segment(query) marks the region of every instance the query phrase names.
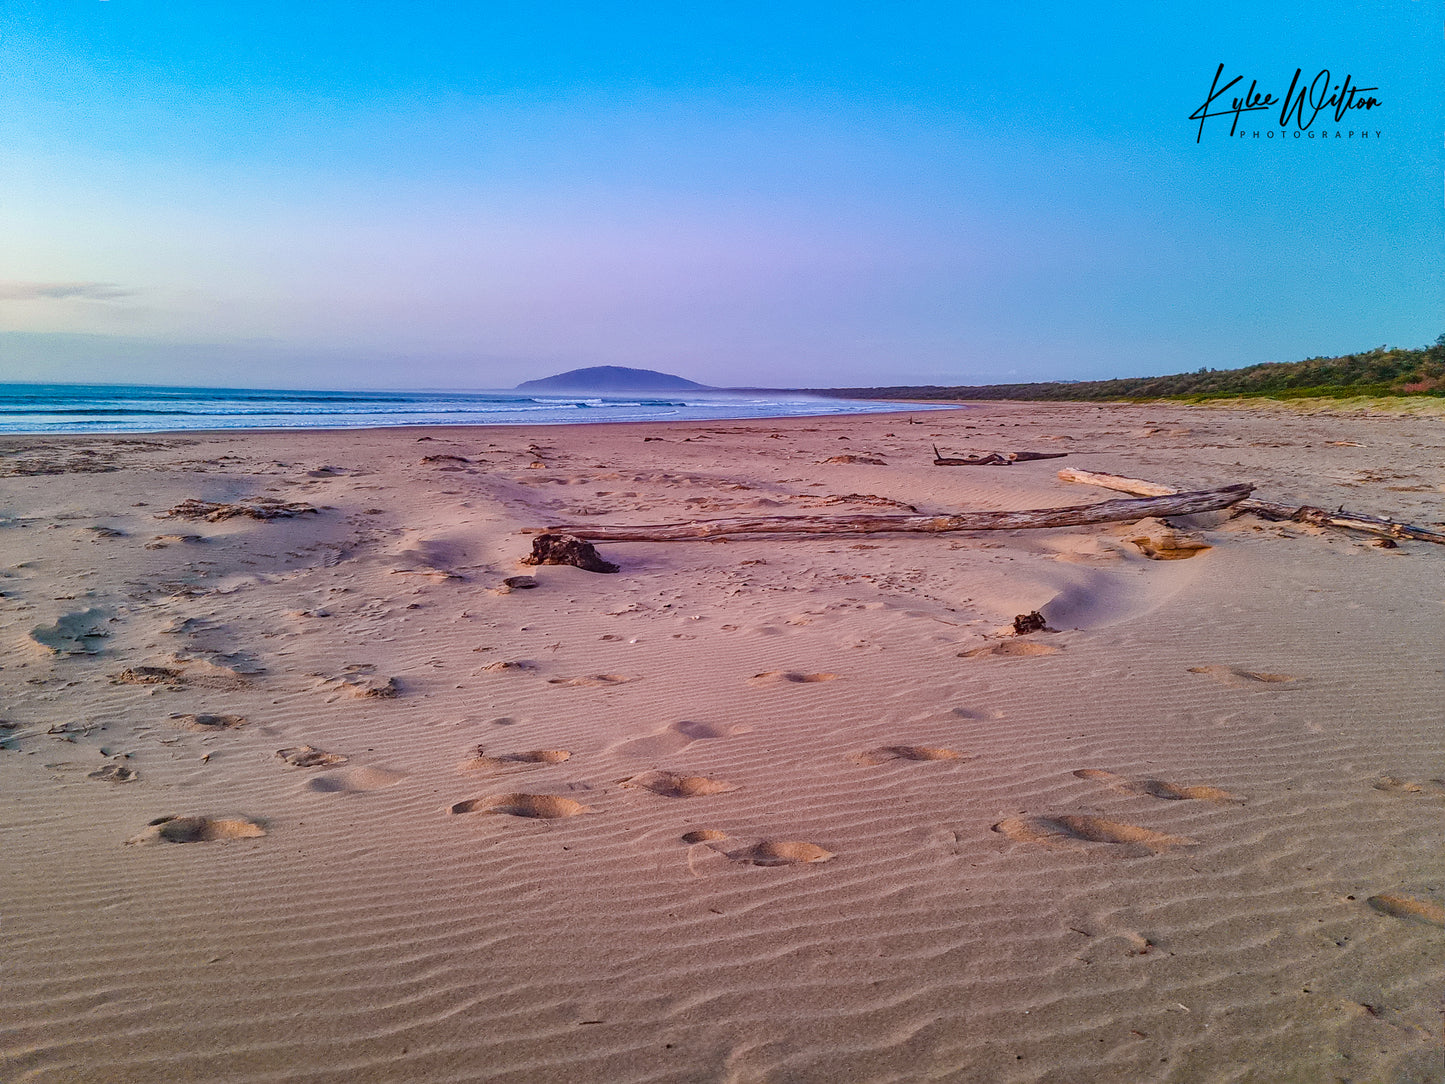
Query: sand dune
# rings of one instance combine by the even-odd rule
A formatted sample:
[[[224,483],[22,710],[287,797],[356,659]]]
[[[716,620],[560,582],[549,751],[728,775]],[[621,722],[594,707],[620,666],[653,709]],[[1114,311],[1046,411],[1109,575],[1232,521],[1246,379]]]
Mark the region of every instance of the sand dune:
[[[0,456],[45,468],[0,478],[0,745],[1,1079],[26,1082],[329,1081],[1107,1082],[1424,1081],[1439,1079],[1438,993],[1445,978],[1440,844],[1445,548],[1223,515],[1057,531],[604,545],[619,574],[523,564],[532,528],[568,519],[650,524],[732,514],[1026,508],[1086,503],[1090,491],[1055,478],[1063,464],[1193,488],[1252,479],[1260,497],[1437,523],[1445,490],[1445,444],[1437,419],[1150,406],[986,405],[960,412],[668,425],[0,439]],[[932,467],[934,443],[954,454],[1063,449],[1070,458],[994,469]],[[1047,628],[1016,635],[1012,619],[1036,610]]]

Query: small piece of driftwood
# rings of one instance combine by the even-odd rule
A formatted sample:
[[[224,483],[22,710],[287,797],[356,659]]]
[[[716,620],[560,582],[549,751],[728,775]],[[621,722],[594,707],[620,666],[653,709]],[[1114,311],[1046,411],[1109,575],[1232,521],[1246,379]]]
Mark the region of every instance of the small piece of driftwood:
[[[538,535],[533,539],[532,552],[520,562],[526,565],[569,565],[597,573],[617,573],[620,567],[601,558],[592,544],[579,537],[575,531],[560,532],[552,531]]]
[[[759,534],[851,535],[892,532],[931,533],[977,530],[1007,530],[1064,527],[1106,522],[1131,521],[1153,516],[1182,515],[1225,508],[1247,498],[1253,487],[1245,483],[1209,490],[1151,498],[1112,500],[1090,505],[1014,511],[978,511],[947,515],[872,515],[747,517],[654,525],[573,525],[548,527],[544,536],[563,534],[595,541],[676,541]]]
[[[1445,533],[1364,514],[1348,512],[1342,508],[1334,512],[1307,505],[1297,507],[1246,498],[1234,506],[1237,512],[1253,514],[1272,521],[1291,521],[1358,531],[1392,539],[1403,538],[1445,544]],[[1065,469],[1058,472],[1060,480],[1092,485],[1147,497],[1166,496],[1179,492],[1174,488],[1157,483],[1105,473]]]
[[[1030,461],[1065,457],[1068,453],[1051,453],[1029,452],[999,453],[995,452],[980,456],[956,457],[944,457],[936,445],[933,448],[935,456],[932,464],[940,466],[1008,466],[1016,462]]]
[[[1099,487],[1133,494],[1137,496],[1165,496],[1178,492],[1176,488],[1161,484],[1102,472],[1092,472],[1071,468],[1059,470],[1057,476],[1063,481],[1094,485]]]

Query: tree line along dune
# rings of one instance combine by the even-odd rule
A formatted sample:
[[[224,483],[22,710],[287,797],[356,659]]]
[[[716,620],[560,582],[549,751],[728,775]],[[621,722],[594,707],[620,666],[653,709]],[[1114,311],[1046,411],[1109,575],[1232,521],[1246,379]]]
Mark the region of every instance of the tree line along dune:
[[[1380,347],[1368,352],[1290,362],[1274,362],[1222,370],[1202,368],[1194,372],[1163,376],[1124,378],[1095,381],[1066,381],[970,386],[936,386],[826,389],[824,393],[859,398],[877,398],[1070,401],[1173,399],[1189,401],[1241,397],[1297,398],[1320,397],[1445,395],[1445,334],[1431,346],[1417,349]]]

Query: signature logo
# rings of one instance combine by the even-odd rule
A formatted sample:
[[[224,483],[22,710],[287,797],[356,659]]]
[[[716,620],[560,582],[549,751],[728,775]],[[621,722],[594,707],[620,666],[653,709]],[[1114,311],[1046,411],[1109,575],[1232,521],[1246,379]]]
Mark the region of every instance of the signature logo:
[[[1300,132],[1308,130],[1322,111],[1331,110],[1336,124],[1341,123],[1350,110],[1369,110],[1381,107],[1383,103],[1371,93],[1378,90],[1378,86],[1362,87],[1353,84],[1351,75],[1347,74],[1341,82],[1335,83],[1329,69],[1322,69],[1307,86],[1301,83],[1302,69],[1298,68],[1282,100],[1260,88],[1258,80],[1252,79],[1245,93],[1227,98],[1227,103],[1220,101],[1243,80],[1243,76],[1237,76],[1220,86],[1226,65],[1220,62],[1204,102],[1188,118],[1199,122],[1196,144],[1201,142],[1205,123],[1210,118],[1232,116],[1229,136],[1235,136],[1242,114],[1271,110],[1279,104],[1278,125],[1286,129],[1292,121]]]

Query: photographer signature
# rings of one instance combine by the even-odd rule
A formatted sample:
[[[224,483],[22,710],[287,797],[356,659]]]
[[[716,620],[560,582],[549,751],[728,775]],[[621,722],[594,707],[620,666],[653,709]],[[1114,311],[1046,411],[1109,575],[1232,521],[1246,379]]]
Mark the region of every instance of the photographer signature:
[[[1292,118],[1300,130],[1307,130],[1321,112],[1333,108],[1335,123],[1341,122],[1348,110],[1355,109],[1368,110],[1381,106],[1382,102],[1370,93],[1380,88],[1354,86],[1348,73],[1342,82],[1331,87],[1332,76],[1329,69],[1321,69],[1307,88],[1300,83],[1302,69],[1297,69],[1282,102],[1272,94],[1259,90],[1258,80],[1251,80],[1248,89],[1243,95],[1230,98],[1228,105],[1215,103],[1244,79],[1237,76],[1221,86],[1220,81],[1226,65],[1219,63],[1206,99],[1188,118],[1200,122],[1196,142],[1201,142],[1205,120],[1215,117],[1233,116],[1230,135],[1235,135],[1241,114],[1269,109],[1280,103],[1279,125],[1287,128]]]

